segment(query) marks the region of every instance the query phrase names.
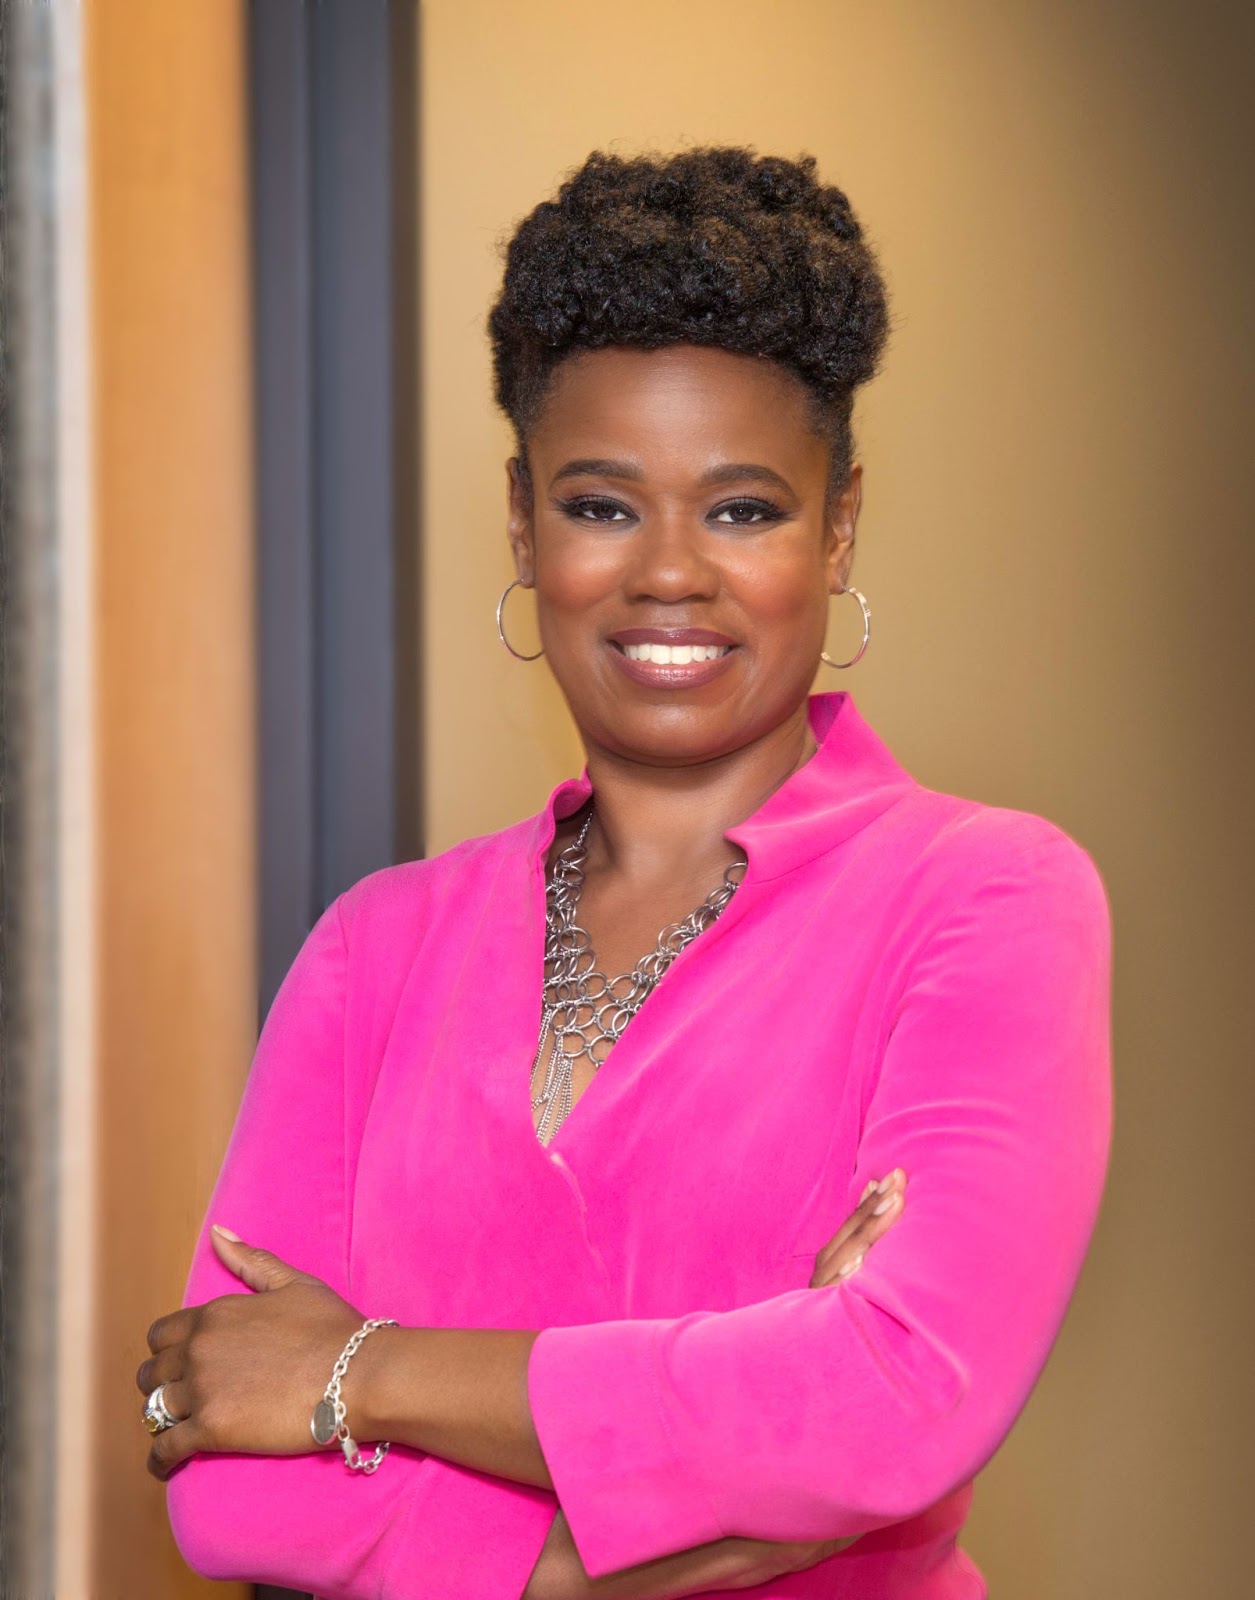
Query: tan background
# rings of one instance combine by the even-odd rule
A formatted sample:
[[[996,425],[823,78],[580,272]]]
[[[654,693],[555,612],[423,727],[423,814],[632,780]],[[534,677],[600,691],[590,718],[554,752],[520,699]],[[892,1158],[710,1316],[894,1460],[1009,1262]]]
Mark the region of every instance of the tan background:
[[[845,188],[881,250],[899,321],[885,369],[860,402],[866,497],[853,578],[872,606],[874,641],[857,669],[826,675],[825,686],[848,688],[902,761],[929,785],[1050,815],[1095,854],[1115,904],[1117,1128],[1106,1206],[1076,1301],[1046,1376],[1006,1446],[980,1480],[966,1540],[999,1600],[1250,1595],[1245,1540],[1251,1465],[1249,1135],[1254,1107],[1248,997],[1251,953],[1252,491],[1250,476],[1250,66],[1255,30],[1235,7],[1113,3],[833,3],[829,0],[640,0],[628,9],[571,0],[427,0],[423,46],[425,498],[429,849],[530,812],[580,758],[542,666],[513,662],[494,641],[492,608],[510,573],[503,531],[505,425],[493,416],[482,320],[499,275],[494,242],[592,148],[745,141],[768,153],[814,152],[824,175]],[[852,654],[856,620],[833,608],[837,657]],[[511,635],[528,644],[529,597],[511,594]]]
[[[1106,1204],[1081,1288],[1053,1360],[1023,1419],[980,1483],[966,1540],[999,1600],[1244,1599],[1251,1398],[1248,1133],[1255,1110],[1246,1012],[1251,937],[1252,489],[1249,476],[1251,22],[1220,4],[835,3],[831,0],[647,0],[614,8],[572,0],[429,0],[423,9],[423,502],[427,550],[427,799],[432,850],[530,811],[580,757],[542,666],[513,663],[496,645],[491,610],[509,574],[503,527],[505,425],[492,414],[483,320],[497,278],[496,240],[592,147],[735,140],[787,155],[808,149],[849,193],[882,252],[899,322],[885,371],[863,398],[859,418],[867,493],[854,579],[872,604],[874,642],[856,670],[836,675],[907,766],[932,786],[1045,813],[1073,833],[1099,861],[1116,909],[1117,1140]],[[87,7],[93,222],[100,864],[98,1297],[91,1343],[99,1411],[85,1420],[90,1594],[140,1600],[210,1592],[183,1570],[164,1530],[161,1490],[143,1475],[130,1381],[148,1319],[176,1299],[253,1041],[254,964],[247,258],[241,0],[101,0]],[[833,649],[850,654],[854,619],[834,613]],[[514,593],[511,629],[527,638],[527,597]]]

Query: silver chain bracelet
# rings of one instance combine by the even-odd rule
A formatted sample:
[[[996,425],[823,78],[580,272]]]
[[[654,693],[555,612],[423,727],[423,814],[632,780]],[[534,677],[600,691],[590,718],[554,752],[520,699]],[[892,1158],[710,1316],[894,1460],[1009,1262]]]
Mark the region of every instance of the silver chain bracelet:
[[[369,1475],[378,1469],[389,1449],[389,1442],[378,1443],[372,1457],[365,1457],[349,1432],[346,1407],[341,1395],[341,1384],[353,1356],[370,1333],[381,1327],[399,1325],[395,1319],[370,1319],[350,1339],[336,1361],[327,1389],[311,1415],[310,1427],[313,1438],[320,1447],[328,1446],[336,1440],[340,1443],[347,1468]]]

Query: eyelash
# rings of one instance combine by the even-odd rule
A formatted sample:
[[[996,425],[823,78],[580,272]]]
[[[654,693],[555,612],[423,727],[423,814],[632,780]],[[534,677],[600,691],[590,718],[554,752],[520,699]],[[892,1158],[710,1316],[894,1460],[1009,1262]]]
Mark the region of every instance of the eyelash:
[[[782,520],[785,514],[782,508],[767,500],[740,496],[715,508],[719,513],[746,508],[759,514],[756,521],[732,521],[720,525],[735,527],[759,527]],[[623,505],[607,497],[597,496],[577,496],[570,499],[556,501],[558,508],[573,520],[609,524],[621,520],[613,517],[584,516],[580,514],[591,508],[606,508],[614,512],[627,511]],[[629,511],[622,520],[626,521],[632,519]]]

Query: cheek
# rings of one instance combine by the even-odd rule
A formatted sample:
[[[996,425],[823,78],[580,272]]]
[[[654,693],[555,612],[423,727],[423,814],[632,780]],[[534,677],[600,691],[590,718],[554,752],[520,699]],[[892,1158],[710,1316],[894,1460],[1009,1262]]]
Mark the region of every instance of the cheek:
[[[602,546],[593,541],[551,538],[538,571],[537,594],[540,606],[556,616],[578,615],[617,591],[621,575],[621,556],[609,539]]]
[[[786,552],[777,559],[737,562],[727,573],[727,591],[751,621],[767,628],[784,624],[803,629],[824,629],[828,601],[826,570],[808,555],[802,557]]]

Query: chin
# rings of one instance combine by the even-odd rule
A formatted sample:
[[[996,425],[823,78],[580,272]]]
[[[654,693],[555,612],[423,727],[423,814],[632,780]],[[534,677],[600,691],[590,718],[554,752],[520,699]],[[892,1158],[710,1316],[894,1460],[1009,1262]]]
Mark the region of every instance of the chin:
[[[796,698],[785,701],[773,697],[770,704],[748,704],[743,696],[725,696],[710,704],[688,697],[667,703],[621,696],[610,702],[600,699],[596,705],[568,702],[573,717],[585,739],[624,758],[648,764],[675,766],[696,765],[719,759],[762,738],[791,721],[808,697],[809,682]]]

